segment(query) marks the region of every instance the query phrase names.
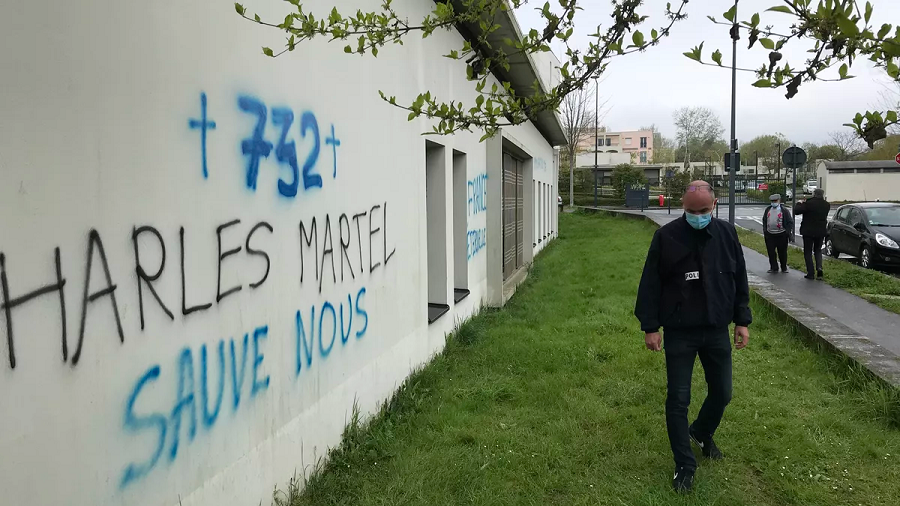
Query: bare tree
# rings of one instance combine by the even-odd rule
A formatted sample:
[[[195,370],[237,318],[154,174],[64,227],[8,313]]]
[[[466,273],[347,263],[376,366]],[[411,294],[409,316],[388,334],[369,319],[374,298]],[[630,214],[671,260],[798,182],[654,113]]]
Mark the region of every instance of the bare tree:
[[[861,139],[852,130],[843,130],[829,133],[829,137],[833,145],[837,146],[841,154],[841,160],[849,160],[859,155],[865,151],[864,145]]]
[[[691,151],[704,145],[713,143],[719,140],[724,130],[721,122],[715,113],[710,109],[703,107],[684,107],[675,111],[673,116],[677,131],[676,139],[680,148],[684,148],[686,163],[691,161]]]
[[[595,104],[591,93],[585,89],[577,89],[563,99],[561,106],[561,120],[564,134],[566,138],[566,155],[569,167],[569,205],[574,207],[574,171],[579,145],[584,141],[595,135],[595,126],[606,113],[608,99],[599,104]],[[600,116],[595,122],[595,107]]]

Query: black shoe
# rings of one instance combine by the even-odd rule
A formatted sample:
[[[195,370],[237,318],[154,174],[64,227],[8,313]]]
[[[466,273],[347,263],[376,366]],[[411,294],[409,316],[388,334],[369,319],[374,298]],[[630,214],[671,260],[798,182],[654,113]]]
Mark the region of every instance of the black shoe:
[[[776,273],[778,273],[778,270],[776,269],[769,269],[767,272],[771,274]]]
[[[808,274],[803,278],[810,280],[814,280],[816,279],[815,276],[811,275],[812,274]]]
[[[824,274],[822,270],[819,270],[817,273],[817,277],[819,280],[823,280],[824,278]]]
[[[787,268],[783,268],[782,271],[782,273],[788,273],[789,271],[789,269]]]
[[[716,445],[712,437],[711,436],[703,437],[699,436],[691,426],[690,431],[690,438],[701,450],[704,457],[713,460],[722,460],[725,456]]]
[[[674,475],[672,484],[675,491],[677,492],[686,494],[691,492],[695,472],[693,469],[682,467],[677,467]]]

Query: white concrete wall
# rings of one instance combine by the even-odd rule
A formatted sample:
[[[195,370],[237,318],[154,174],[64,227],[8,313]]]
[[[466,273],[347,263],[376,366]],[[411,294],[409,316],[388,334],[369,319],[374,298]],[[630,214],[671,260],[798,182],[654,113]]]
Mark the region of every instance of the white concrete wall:
[[[599,152],[597,155],[597,165],[611,165],[628,164],[632,163],[632,158],[630,153],[611,153]],[[576,167],[593,167],[595,154],[592,150],[587,152],[583,152],[576,155]]]
[[[345,56],[341,44],[304,43],[298,51],[275,60],[260,55],[260,46],[283,44],[282,35],[239,19],[231,2],[77,0],[68,2],[15,2],[5,6],[0,25],[0,221],[4,312],[0,310],[0,484],[4,504],[167,505],[269,503],[273,485],[282,485],[337,443],[355,401],[369,415],[411,372],[443,347],[445,333],[487,301],[501,263],[488,264],[488,250],[501,232],[487,216],[499,216],[500,158],[476,132],[430,140],[445,145],[445,188],[451,193],[453,149],[466,154],[467,236],[451,235],[453,212],[446,212],[446,259],[465,247],[470,295],[433,325],[427,325],[427,248],[424,119],[408,123],[405,113],[380,101],[379,88],[406,103],[425,89],[442,98],[474,102],[473,86],[465,80],[464,64],[440,57],[462,42],[458,33],[439,32],[427,40],[409,36],[404,46],[384,47],[377,59]],[[556,185],[555,152],[531,124],[502,131],[530,155],[535,180]],[[407,0],[393,6],[416,20],[435,7],[431,1]],[[278,20],[286,14],[279,1],[247,5]],[[201,97],[207,106],[206,173],[201,145]],[[333,3],[311,2],[305,8],[324,15]],[[262,150],[254,183],[249,152]],[[364,5],[338,0],[337,7],[353,12]],[[267,113],[256,143],[253,131],[263,111]],[[447,279],[455,280],[454,261],[447,260]],[[28,300],[21,298],[43,286],[49,290]],[[296,150],[296,180],[292,170],[291,146]]]
[[[822,177],[823,186],[828,200],[837,202],[848,201],[892,201],[900,199],[900,173],[895,172],[887,173],[835,173],[824,170],[819,173]]]

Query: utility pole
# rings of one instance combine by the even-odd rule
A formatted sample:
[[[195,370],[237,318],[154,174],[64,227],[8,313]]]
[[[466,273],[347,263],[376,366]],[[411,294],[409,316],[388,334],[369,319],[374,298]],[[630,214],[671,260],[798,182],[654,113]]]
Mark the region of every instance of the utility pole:
[[[599,149],[598,142],[599,135],[598,114],[599,86],[598,75],[594,75],[593,78],[595,82],[595,147],[594,145],[595,156],[593,173],[594,179],[594,207],[598,207],[598,190],[597,186],[598,166],[598,153]]]
[[[735,222],[735,175],[738,168],[736,152],[737,148],[736,131],[736,78],[737,42],[739,38],[739,29],[737,12],[738,0],[735,0],[735,5],[733,23],[731,30],[731,35],[733,42],[732,84],[731,123],[731,140],[730,163],[731,169],[729,173],[729,223],[733,225]]]

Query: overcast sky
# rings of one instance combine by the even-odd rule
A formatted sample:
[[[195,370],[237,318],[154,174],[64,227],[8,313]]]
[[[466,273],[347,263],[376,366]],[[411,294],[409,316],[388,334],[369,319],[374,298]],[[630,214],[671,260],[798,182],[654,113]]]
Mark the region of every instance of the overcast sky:
[[[717,48],[723,52],[723,63],[730,65],[732,53],[728,27],[715,25],[706,16],[711,15],[722,21],[722,15],[733,3],[728,0],[696,0],[686,5],[687,19],[675,24],[669,37],[646,52],[613,58],[600,85],[601,102],[608,98],[610,109],[602,123],[612,130],[630,130],[655,123],[666,136],[674,137],[673,111],[682,106],[705,106],[715,110],[726,129],[723,138],[730,136],[731,71],[702,65],[682,56],[684,52],[704,41],[704,61],[711,61],[709,55]],[[877,108],[888,80],[883,70],[873,68],[869,61],[855,61],[850,73],[857,78],[839,82],[804,83],[795,97],[787,101],[784,90],[758,89],[750,85],[757,79],[753,73],[738,72],[737,105],[737,138],[743,143],[758,135],[780,132],[799,145],[805,142],[826,143],[829,132],[839,130],[858,112]],[[582,50],[587,48],[588,35],[600,24],[604,30],[609,25],[611,8],[608,0],[589,0],[579,3],[585,8],[576,15],[576,30],[571,43]],[[777,0],[740,0],[738,19],[746,21],[755,11],[761,14],[761,26],[772,25],[777,33],[786,33],[790,16],[764,10],[781,2]],[[872,25],[879,28],[883,23],[900,24],[900,0],[870,0],[874,6]],[[743,31],[738,45],[738,67],[757,68],[767,61],[768,52],[757,43],[752,50],[747,50],[747,32]],[[664,26],[666,0],[647,0],[639,12],[650,16],[640,28],[648,40],[650,29]],[[543,29],[542,17],[534,9],[544,2],[532,0],[515,13],[524,32],[531,28]],[[801,67],[811,46],[791,41],[782,52],[792,68]],[[564,58],[562,44],[556,43],[552,48],[559,58]],[[674,9],[681,3],[671,0]],[[558,2],[551,2],[559,11]]]

